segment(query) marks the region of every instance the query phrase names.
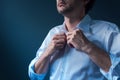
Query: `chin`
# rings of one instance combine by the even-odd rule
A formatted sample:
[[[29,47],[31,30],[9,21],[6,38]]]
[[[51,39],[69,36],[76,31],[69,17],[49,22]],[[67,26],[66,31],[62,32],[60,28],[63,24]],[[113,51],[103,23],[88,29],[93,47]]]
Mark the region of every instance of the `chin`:
[[[61,14],[67,14],[73,11],[75,9],[71,6],[67,7],[57,7],[57,11]]]
[[[58,13],[63,14],[67,13],[63,10],[58,10]]]
[[[61,8],[57,9],[57,11],[61,14],[65,12],[65,10],[63,9],[59,9]]]

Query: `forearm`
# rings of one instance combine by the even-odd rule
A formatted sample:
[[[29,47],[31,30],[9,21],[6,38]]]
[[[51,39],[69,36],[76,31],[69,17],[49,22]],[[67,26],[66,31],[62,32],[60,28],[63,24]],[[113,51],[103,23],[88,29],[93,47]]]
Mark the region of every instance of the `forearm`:
[[[48,49],[46,49],[46,50],[41,56],[35,64],[35,72],[39,74],[44,73],[46,73],[49,67],[50,60],[51,54],[54,52],[52,50]]]
[[[65,40],[66,37],[64,33],[60,33],[62,34],[57,34],[54,36],[53,37],[50,43],[47,48],[43,54],[38,60],[35,64],[35,72],[38,73],[38,74],[47,72],[51,57],[51,55],[53,55],[56,51],[61,49],[64,48],[64,47],[66,43],[66,38]]]
[[[49,58],[42,58],[44,59],[39,59],[35,64],[35,72],[39,74],[42,73],[46,73],[48,69],[49,63]]]
[[[89,46],[87,54],[88,54],[92,61],[96,64],[102,69],[106,72],[108,72],[111,65],[111,61],[109,55],[106,53],[107,52],[97,46],[91,43]]]

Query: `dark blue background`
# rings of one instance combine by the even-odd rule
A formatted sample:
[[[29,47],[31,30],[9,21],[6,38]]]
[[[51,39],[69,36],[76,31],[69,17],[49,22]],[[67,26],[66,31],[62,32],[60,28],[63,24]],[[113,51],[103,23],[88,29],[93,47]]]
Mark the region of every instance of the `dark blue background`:
[[[54,26],[60,24],[62,24],[63,20],[63,17],[57,13],[56,8],[55,0],[54,1],[46,0],[0,0],[0,80],[29,80],[28,75],[28,66],[30,62],[35,56],[36,52],[39,47],[50,29]],[[120,26],[120,8],[119,10],[120,4],[119,6],[120,1],[118,0],[97,0],[95,5],[93,9],[90,13],[92,17],[96,19],[105,20],[115,23],[119,26]]]

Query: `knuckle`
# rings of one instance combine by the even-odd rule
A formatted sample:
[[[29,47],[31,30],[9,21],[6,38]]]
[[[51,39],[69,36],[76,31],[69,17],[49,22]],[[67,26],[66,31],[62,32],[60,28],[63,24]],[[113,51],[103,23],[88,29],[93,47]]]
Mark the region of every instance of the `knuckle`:
[[[76,35],[77,34],[73,35],[72,34],[71,39],[74,39]]]
[[[52,39],[53,41],[56,37],[56,36],[55,34]]]
[[[58,37],[58,34],[55,34],[54,36],[55,38]]]
[[[77,28],[76,33],[79,33],[81,31],[78,29]]]
[[[80,29],[76,29],[76,31],[80,31]]]
[[[70,42],[68,43],[73,42],[73,38],[72,37],[69,41]]]
[[[79,31],[77,30],[75,30],[74,33],[74,35],[77,35]]]
[[[54,37],[56,37],[60,36],[60,34],[55,34]]]
[[[66,40],[67,39],[62,39],[62,42],[65,42]]]
[[[75,31],[74,34],[75,35],[78,33]]]
[[[56,40],[53,40],[52,43],[55,44],[56,44]]]

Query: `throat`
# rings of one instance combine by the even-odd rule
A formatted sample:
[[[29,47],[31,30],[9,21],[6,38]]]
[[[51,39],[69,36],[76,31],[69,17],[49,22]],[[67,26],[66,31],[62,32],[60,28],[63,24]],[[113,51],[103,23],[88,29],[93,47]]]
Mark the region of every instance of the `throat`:
[[[76,16],[75,14],[74,16],[68,17],[64,17],[66,30],[68,31],[72,31],[76,29],[78,24],[79,24],[82,19],[83,19],[84,15],[80,16],[82,15]]]
[[[79,24],[81,20],[79,19],[73,19],[73,17],[70,21],[70,19],[65,19],[65,24],[66,30],[69,31],[67,32],[72,31],[76,29],[78,24]]]
[[[78,23],[74,23],[70,24],[72,23],[68,24],[65,24],[65,27],[68,32],[70,32],[76,29],[79,22]]]

